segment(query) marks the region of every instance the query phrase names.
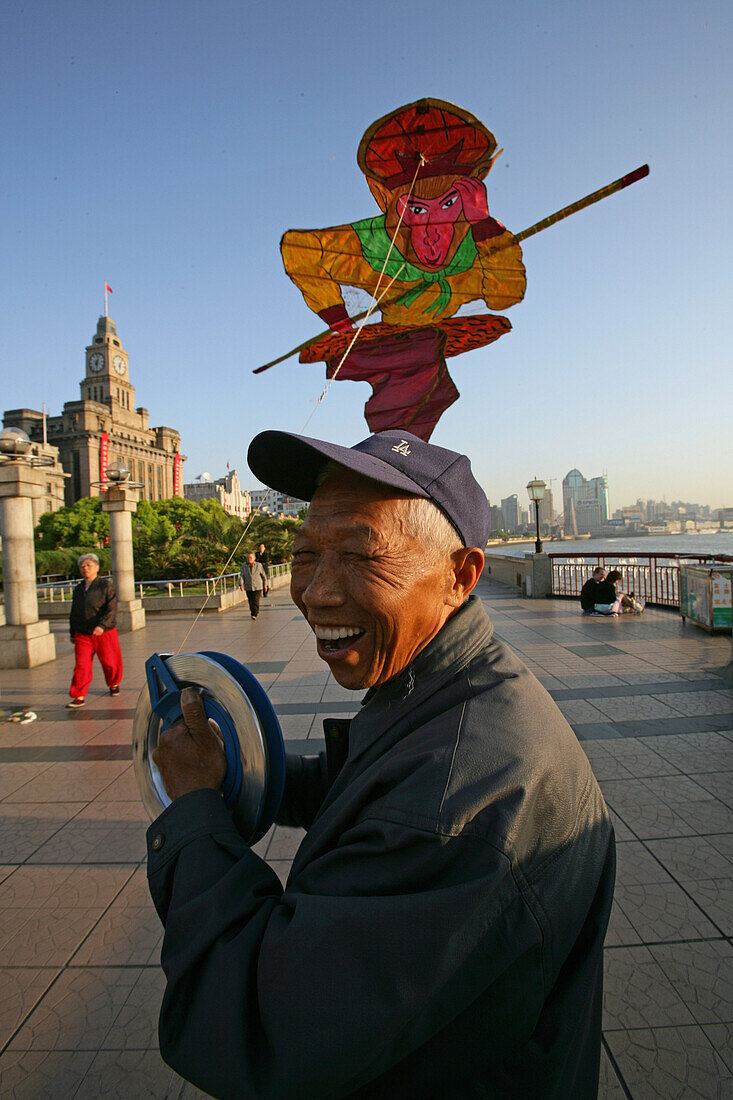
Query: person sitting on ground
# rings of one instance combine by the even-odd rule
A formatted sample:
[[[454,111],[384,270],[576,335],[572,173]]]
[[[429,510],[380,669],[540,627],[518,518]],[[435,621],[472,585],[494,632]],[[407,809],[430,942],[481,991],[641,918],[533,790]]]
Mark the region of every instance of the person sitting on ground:
[[[605,580],[598,585],[596,599],[595,610],[602,614],[612,615],[624,613],[635,613],[639,614],[643,611],[644,603],[635,599],[633,593],[628,594],[622,592],[617,587],[617,583],[623,578],[619,570],[611,570]]]
[[[99,557],[93,553],[84,553],[78,559],[78,567],[84,579],[74,589],[70,613],[69,630],[75,649],[75,664],[69,693],[72,699],[66,706],[70,709],[82,708],[93,677],[93,655],[97,656],[101,664],[110,695],[115,696],[121,692],[119,686],[123,673],[123,664],[116,624],[117,597],[111,577],[99,578]]]
[[[599,1080],[604,937],[612,901],[615,862],[613,830],[602,795],[580,744],[550,695],[495,633],[481,598],[472,593],[482,573],[489,523],[487,499],[466,458],[401,430],[380,432],[351,448],[276,431],[262,432],[251,443],[247,460],[257,480],[312,503],[294,539],[290,594],[313,634],[317,653],[340,686],[358,693],[355,718],[325,718],[326,751],[317,756],[288,755],[285,793],[277,823],[307,829],[285,884],[238,832],[221,793],[226,755],[194,688],[181,692],[182,720],[161,733],[153,756],[172,802],[147,832],[150,892],[165,929],[161,959],[167,982],[159,1023],[160,1051],[171,1067],[213,1097],[303,1100],[468,1100],[596,1100]]]
[[[592,613],[598,600],[598,586],[606,578],[606,572],[605,568],[601,566],[597,566],[593,571],[592,576],[586,580],[581,590],[580,596],[580,600],[582,611],[587,614]]]

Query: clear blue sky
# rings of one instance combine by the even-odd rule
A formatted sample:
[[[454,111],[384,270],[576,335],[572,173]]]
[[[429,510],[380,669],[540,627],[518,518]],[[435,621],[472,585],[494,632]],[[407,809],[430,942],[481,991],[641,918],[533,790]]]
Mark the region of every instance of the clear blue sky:
[[[508,314],[514,329],[493,346],[449,361],[461,398],[441,419],[432,441],[468,452],[491,500],[523,490],[531,476],[560,479],[575,465],[588,477],[608,471],[612,508],[641,496],[733,505],[730,342],[731,282],[730,129],[733,4],[671,0],[492,2],[416,0],[374,3],[192,0],[114,3],[6,1],[0,14],[4,51],[0,153],[4,209],[0,233],[4,260],[0,336],[3,408],[47,406],[51,413],[78,396],[85,351],[103,306],[103,283],[113,286],[110,309],[130,358],[132,381],[154,424],[169,424],[182,432],[186,479],[236,466],[249,485],[245,456],[250,437],[265,427],[301,431],[324,385],[324,367],[291,360],[258,377],[251,370],[322,329],[282,270],[278,245],[284,229],[338,224],[377,213],[354,155],[366,125],[393,108],[427,94],[467,107],[491,128],[505,151],[487,180],[491,212],[515,231],[648,161],[652,176],[525,243],[528,293]],[[362,413],[367,383],[337,382],[308,425],[308,433],[351,445],[368,434]]]

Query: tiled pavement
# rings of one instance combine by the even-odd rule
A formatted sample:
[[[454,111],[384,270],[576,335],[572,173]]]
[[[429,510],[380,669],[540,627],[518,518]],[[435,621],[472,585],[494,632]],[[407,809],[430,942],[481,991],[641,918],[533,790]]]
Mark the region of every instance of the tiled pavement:
[[[524,600],[503,587],[482,581],[479,587],[500,636],[514,648],[551,692],[583,743],[612,810],[617,830],[619,863],[615,906],[608,938],[601,1097],[607,1100],[733,1097],[733,997],[731,993],[733,917],[733,683],[716,673],[731,659],[731,638],[709,636],[670,612],[650,609],[642,617],[582,618],[574,602]],[[0,726],[0,1098],[190,1098],[203,1096],[164,1066],[156,1049],[156,1020],[163,984],[158,964],[161,931],[147,893],[144,862],[145,816],[138,801],[130,760],[130,726],[147,656],[154,651],[177,649],[190,623],[184,616],[152,617],[146,630],[122,638],[127,672],[119,698],[107,696],[98,670],[84,711],[64,710],[72,662],[71,646],[58,634],[58,661],[34,670],[0,673],[0,710],[34,709],[38,722]],[[352,715],[356,700],[327,677],[307,630],[283,589],[271,593],[256,624],[240,609],[201,617],[185,648],[224,650],[246,663],[264,684],[280,716],[285,737],[299,748],[318,743],[323,715]],[[257,846],[284,878],[299,840],[298,831],[277,828]]]

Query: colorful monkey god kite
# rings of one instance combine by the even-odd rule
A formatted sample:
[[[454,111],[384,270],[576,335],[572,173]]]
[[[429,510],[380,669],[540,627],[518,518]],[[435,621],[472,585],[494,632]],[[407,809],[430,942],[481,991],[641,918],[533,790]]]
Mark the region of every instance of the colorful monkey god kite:
[[[423,99],[391,112],[371,125],[360,141],[357,158],[381,214],[352,223],[320,230],[289,230],[281,240],[284,268],[310,307],[332,330],[300,346],[300,362],[326,361],[328,378],[369,381],[373,391],[364,410],[371,431],[402,427],[427,440],[443,413],[460,395],[447,369],[445,359],[494,342],[512,327],[504,316],[486,313],[456,316],[461,307],[482,301],[490,310],[503,310],[523,299],[526,282],[519,241],[646,173],[642,169],[515,236],[490,214],[484,181],[498,155],[494,136],[474,115],[452,104],[436,99]],[[379,303],[382,321],[362,326],[357,339],[351,324],[366,314],[349,317],[341,288],[364,290]]]

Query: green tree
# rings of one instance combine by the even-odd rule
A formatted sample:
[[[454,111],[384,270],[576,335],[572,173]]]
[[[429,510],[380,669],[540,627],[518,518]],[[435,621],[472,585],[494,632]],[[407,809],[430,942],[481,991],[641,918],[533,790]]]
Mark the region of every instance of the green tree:
[[[197,504],[197,512],[193,514],[185,532],[181,534],[181,562],[190,576],[208,576],[217,575],[225,569],[234,572],[238,567],[238,551],[234,553],[245,529],[240,519],[226,513],[218,501],[208,499]],[[235,554],[228,566],[227,561]]]
[[[164,579],[179,576],[178,561],[181,549],[181,540],[174,524],[156,504],[164,502],[156,502],[140,501],[132,521],[133,531],[133,548],[136,577],[141,580],[154,579]]]
[[[251,518],[246,528],[239,518],[230,515],[213,499],[195,502],[179,498],[155,501],[140,501],[132,518],[133,547],[136,579],[142,580],[184,578],[218,575],[226,567],[228,572],[237,572],[248,550],[256,551],[261,542],[266,545],[273,564],[290,560],[294,532],[300,525],[301,519],[278,519],[266,514],[259,514]],[[100,498],[85,498],[74,505],[42,516],[36,529],[37,576],[62,573],[70,578],[78,575],[76,559],[84,550],[94,550],[99,556],[102,569],[108,571],[110,556],[108,548],[109,526],[108,515],[102,511]]]
[[[260,513],[252,519],[238,556],[241,563],[245,553],[251,550],[256,552],[261,542],[265,544],[270,555],[271,563],[285,562],[290,559],[294,534],[301,524],[302,520],[288,518],[278,519],[264,513]]]
[[[36,547],[43,550],[55,550],[61,547],[81,547],[88,550],[94,550],[107,544],[109,536],[109,517],[102,510],[100,497],[82,498],[71,507],[64,507],[55,512],[44,513],[40,518],[36,530]]]

